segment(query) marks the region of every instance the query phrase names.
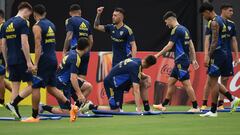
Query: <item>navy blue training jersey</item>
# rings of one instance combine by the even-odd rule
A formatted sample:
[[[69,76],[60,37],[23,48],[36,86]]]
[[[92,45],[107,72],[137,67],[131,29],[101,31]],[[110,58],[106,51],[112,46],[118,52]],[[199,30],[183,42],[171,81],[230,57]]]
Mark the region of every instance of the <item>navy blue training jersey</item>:
[[[92,32],[91,27],[89,22],[83,18],[79,16],[74,16],[72,17],[67,19],[65,23],[67,33],[68,31],[73,32],[73,35],[72,40],[70,46],[71,44],[71,49],[75,49],[76,48],[79,37],[84,37],[88,38],[90,34],[91,36],[92,34]]]
[[[107,82],[110,82],[110,85],[115,87],[116,88],[125,82],[130,81],[133,83],[139,83],[140,81],[142,67],[141,66],[141,59],[139,58],[129,58],[123,61],[122,61],[112,68],[112,69],[105,79],[109,81]]]
[[[112,44],[113,58],[112,65],[114,66],[120,62],[121,61],[132,57],[131,54],[132,49],[130,43],[130,42],[135,41],[135,39],[131,28],[124,24],[121,28],[117,29],[115,25],[113,24],[108,24],[104,26],[105,28],[105,32],[109,34],[111,36]]]
[[[67,84],[71,83],[70,79],[71,73],[78,74],[79,74],[79,69],[81,61],[81,58],[76,51],[77,50],[70,50],[67,55],[63,58],[62,62],[62,66],[60,67],[61,69],[59,70],[57,74],[57,78],[63,83],[67,85]]]
[[[21,36],[22,34],[26,34],[26,35],[30,34],[29,24],[28,20],[26,20],[18,16],[15,16],[6,21],[3,26],[2,31],[3,33],[2,37],[6,39],[7,47],[7,61],[8,65],[12,65],[25,63],[26,62],[22,49]]]
[[[42,51],[41,55],[40,62],[42,61],[47,64],[50,62],[51,63],[56,63],[57,61],[55,50],[56,42],[55,35],[56,31],[55,26],[52,22],[45,18],[37,22],[36,25],[39,25],[41,29],[41,43]]]
[[[175,57],[175,62],[177,63],[182,61],[187,62],[185,61],[190,61],[189,56],[189,47],[190,41],[191,39],[190,34],[187,28],[181,25],[178,25],[174,27],[171,32],[170,41],[172,41],[174,44],[173,49]]]
[[[234,22],[230,20],[226,20],[226,23],[228,31],[226,44],[227,46],[227,50],[229,55],[232,56],[231,46],[232,42],[232,38],[237,36],[236,31],[235,23]]]
[[[225,52],[226,52],[228,48],[227,46],[228,46],[226,42],[227,42],[227,36],[228,30],[227,25],[224,19],[220,16],[216,16],[211,20],[209,21],[206,29],[205,35],[210,35],[210,44],[212,41],[212,36],[211,25],[212,21],[216,21],[218,23],[219,27],[219,33],[218,33],[219,35],[218,42],[216,50],[221,50]]]
[[[2,27],[4,23],[1,23],[0,26],[0,39],[2,39]]]

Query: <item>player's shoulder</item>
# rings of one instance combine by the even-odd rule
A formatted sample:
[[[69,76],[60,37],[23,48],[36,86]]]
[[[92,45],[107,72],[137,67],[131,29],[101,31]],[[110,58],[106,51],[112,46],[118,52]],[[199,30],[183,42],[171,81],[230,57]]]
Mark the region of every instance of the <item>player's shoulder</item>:
[[[65,20],[65,25],[66,25],[70,22],[72,21],[72,17],[68,18]]]
[[[88,20],[84,18],[80,17],[82,20],[84,22],[88,24],[90,24]]]
[[[124,24],[124,26],[123,26],[129,34],[129,35],[133,34],[133,31],[132,30],[128,25]]]
[[[171,33],[171,35],[177,34],[175,33],[179,30],[179,26],[174,26],[176,27],[172,28]]]
[[[231,20],[227,19],[227,22],[232,25],[235,25],[235,22]]]

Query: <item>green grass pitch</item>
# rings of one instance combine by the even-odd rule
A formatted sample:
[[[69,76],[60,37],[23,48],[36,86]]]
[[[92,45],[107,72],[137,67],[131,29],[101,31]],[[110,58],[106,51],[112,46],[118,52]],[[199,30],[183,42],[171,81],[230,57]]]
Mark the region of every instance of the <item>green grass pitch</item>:
[[[240,135],[240,127],[239,123],[240,119],[240,113],[219,113],[219,118],[202,118],[197,115],[169,115],[147,116],[115,116],[112,118],[80,118],[74,123],[69,122],[68,117],[61,120],[51,121],[40,121],[40,123],[23,123],[15,121],[0,121],[0,135]],[[20,111],[23,116],[31,116],[31,106],[20,106]],[[180,111],[184,111],[190,108],[188,107],[169,107],[168,110]],[[11,116],[8,111],[4,108],[0,108],[0,116]],[[125,105],[124,108],[125,111],[134,111],[134,105]]]

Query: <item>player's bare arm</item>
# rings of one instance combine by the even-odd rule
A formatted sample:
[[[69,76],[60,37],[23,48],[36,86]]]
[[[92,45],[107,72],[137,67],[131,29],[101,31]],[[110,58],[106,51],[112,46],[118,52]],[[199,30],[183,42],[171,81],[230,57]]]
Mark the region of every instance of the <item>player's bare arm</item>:
[[[5,62],[5,66],[7,67],[7,48],[6,39],[4,38],[2,38],[1,44],[1,48],[3,56]],[[8,68],[6,68],[6,69],[7,69]]]
[[[196,70],[199,68],[199,65],[196,59],[196,53],[193,42],[192,41],[191,39],[190,41],[189,48],[191,61],[192,61],[193,68]]]
[[[89,35],[88,38],[89,43],[90,47],[90,51],[92,49],[93,43],[93,35]]]
[[[30,49],[28,39],[28,35],[24,34],[21,34],[21,38],[22,48],[26,61],[27,61],[28,71],[32,71],[33,67],[33,66],[30,55]]]
[[[71,75],[70,80],[73,87],[77,95],[79,100],[84,102],[86,100],[79,87],[78,79],[78,75],[74,73],[71,73]]]
[[[68,31],[66,35],[65,42],[64,40],[63,54],[63,58],[65,56],[67,51],[68,51],[70,44],[71,41],[73,36],[73,32],[69,31]]]
[[[158,58],[164,54],[165,53],[171,50],[174,45],[174,42],[170,41],[168,43],[160,52],[155,55],[156,58]]]
[[[42,41],[41,36],[42,38],[41,33],[41,29],[38,25],[34,25],[33,27],[33,31],[35,44],[35,55],[34,68],[35,72],[37,70],[38,64],[41,54],[42,49],[41,46],[41,39]]]
[[[217,47],[218,40],[219,34],[219,26],[217,22],[216,21],[212,21],[211,24],[212,36],[212,40],[209,51],[208,56],[204,63],[206,67],[207,66],[208,66],[210,58]]]
[[[97,13],[94,23],[94,29],[104,32],[105,32],[105,30],[104,25],[101,25],[100,22],[101,15],[103,11],[104,7],[101,7],[97,8]]]
[[[232,44],[233,52],[235,53],[234,66],[238,66],[236,65],[240,64],[240,62],[238,52],[238,43],[236,37],[234,37],[236,36],[232,37]]]
[[[130,44],[132,48],[132,53],[131,51],[132,55],[131,53],[132,57],[136,57],[137,50],[137,46],[135,41],[131,41],[133,42],[130,42]]]
[[[137,112],[141,112],[142,111],[141,108],[140,98],[141,100],[140,95],[140,87],[138,83],[133,83],[133,91],[134,95],[135,103],[137,107],[136,110]]]

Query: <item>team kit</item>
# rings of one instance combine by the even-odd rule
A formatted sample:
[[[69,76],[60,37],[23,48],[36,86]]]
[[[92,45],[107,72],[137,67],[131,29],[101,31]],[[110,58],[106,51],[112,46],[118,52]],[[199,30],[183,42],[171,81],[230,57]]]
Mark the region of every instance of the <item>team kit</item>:
[[[204,90],[203,105],[199,107],[194,90],[190,81],[189,69],[190,63],[196,71],[199,67],[193,42],[189,30],[178,22],[176,13],[169,11],[164,14],[163,19],[166,25],[171,30],[169,42],[163,49],[154,55],[149,55],[142,59],[136,57],[137,47],[132,29],[124,23],[125,10],[121,8],[114,9],[112,16],[112,24],[102,25],[100,20],[105,7],[98,7],[95,20],[93,26],[96,30],[107,33],[110,37],[112,41],[112,69],[106,77],[103,82],[109,105],[107,106],[100,106],[91,102],[88,98],[93,88],[90,82],[86,81],[86,77],[89,64],[90,52],[93,45],[93,35],[91,25],[89,21],[81,17],[81,10],[80,5],[76,4],[71,5],[69,9],[70,18],[66,19],[65,23],[66,31],[66,36],[62,53],[63,57],[61,63],[58,63],[55,50],[56,42],[56,30],[55,26],[50,20],[46,18],[47,11],[45,6],[41,4],[36,5],[32,7],[28,2],[23,2],[18,5],[18,12],[16,16],[4,21],[4,12],[0,11],[1,29],[0,36],[1,40],[0,81],[0,104],[10,111],[15,117],[23,122],[40,122],[39,114],[45,111],[55,114],[70,114],[70,122],[76,121],[79,112],[83,114],[89,111],[96,110],[122,112],[124,93],[132,89],[137,112],[147,112],[152,111],[148,99],[148,89],[151,85],[151,77],[141,71],[155,65],[158,58],[170,51],[174,51],[174,59],[175,65],[168,79],[168,88],[163,104],[153,105],[153,108],[165,112],[175,90],[175,83],[181,82],[191,101],[192,106],[187,112],[200,112],[202,108],[206,110],[209,92],[212,96],[211,110],[199,116],[204,117],[218,117],[217,110],[223,108],[223,99],[226,98],[231,102],[231,111],[234,112],[240,103],[240,99],[231,94],[226,88],[226,83],[229,77],[233,75],[233,66],[239,64],[235,25],[231,18],[233,14],[233,7],[227,4],[221,5],[221,15],[216,14],[213,6],[209,3],[203,3],[200,7],[199,12],[208,22],[205,35],[204,50],[205,56],[204,63],[207,69],[207,76]],[[21,119],[21,115],[18,108],[18,104],[32,93],[32,116],[26,119]],[[60,107],[55,107],[43,104],[40,104],[40,88],[46,88],[47,92],[56,98]],[[30,46],[28,40],[31,31],[33,31],[35,51],[35,58],[32,62],[30,55]],[[4,97],[5,89],[8,89],[12,94],[10,103],[4,104]],[[31,29],[28,20],[32,13],[36,22]],[[21,82],[26,82],[27,86],[23,90],[19,91]],[[11,85],[4,79],[7,70],[9,73],[9,78]],[[232,49],[236,53],[234,60],[232,54]],[[217,82],[221,76],[221,83]],[[70,103],[72,98],[75,103]]]

